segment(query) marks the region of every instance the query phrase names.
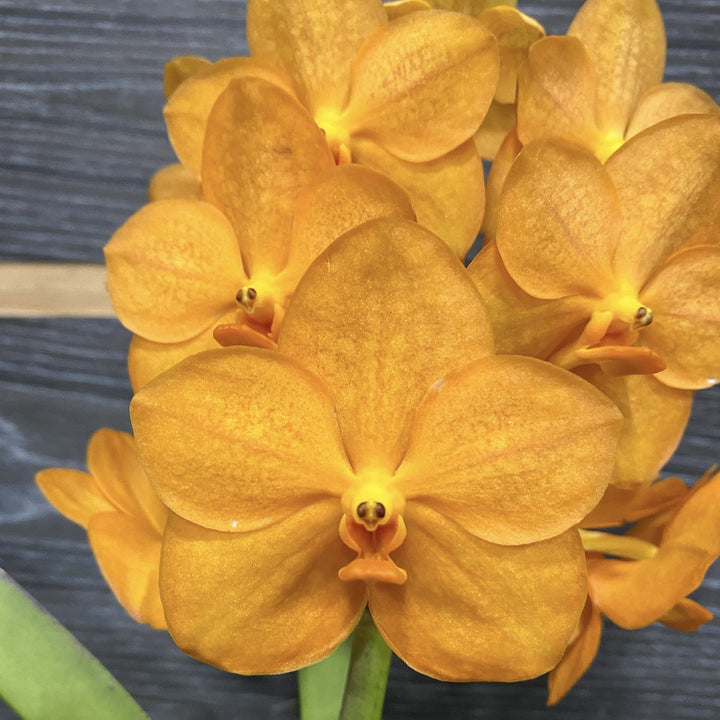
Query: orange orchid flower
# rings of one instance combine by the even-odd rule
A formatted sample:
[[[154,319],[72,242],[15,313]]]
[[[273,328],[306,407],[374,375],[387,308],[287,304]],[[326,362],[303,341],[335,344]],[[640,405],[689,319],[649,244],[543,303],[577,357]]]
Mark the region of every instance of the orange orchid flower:
[[[89,473],[68,469],[54,468],[41,471],[36,476],[37,484],[48,500],[65,516],[87,530],[90,545],[103,575],[119,602],[136,621],[148,624],[157,629],[166,629],[166,622],[160,600],[158,578],[162,537],[168,512],[153,490],[140,463],[133,438],[129,434],[108,429],[99,429],[91,438],[88,445],[87,462]]]
[[[320,255],[299,283],[278,338],[278,350],[237,347],[191,356],[144,387],[133,400],[131,414],[141,454],[155,487],[172,512],[166,531],[161,568],[161,592],[171,634],[185,652],[227,670],[248,674],[285,672],[326,657],[353,629],[367,604],[386,643],[410,666],[439,679],[512,681],[546,672],[560,658],[585,601],[584,557],[574,525],[596,504],[605,489],[612,468],[619,418],[617,409],[589,384],[555,366],[530,358],[495,357],[482,303],[460,262],[438,238],[414,223],[375,219],[345,234]],[[573,406],[572,417],[558,417],[557,406]]]
[[[644,517],[627,534],[618,536],[600,532],[583,532],[583,543],[588,552],[588,599],[574,637],[561,661],[551,672],[548,679],[549,691],[548,705],[556,704],[576,683],[591,664],[599,646],[603,615],[627,630],[637,629],[658,621],[683,632],[693,632],[713,617],[710,612],[687,596],[700,585],[707,570],[720,554],[720,473],[710,470],[689,492],[677,478],[670,478],[646,489],[632,494],[633,509],[629,516]],[[618,517],[629,517],[623,510]]]
[[[689,115],[665,121],[632,138],[604,166],[585,150],[559,141],[537,141],[524,148],[510,170],[499,203],[496,251],[481,252],[469,268],[489,305],[493,325],[500,336],[507,330],[527,344],[530,334],[542,335],[540,356],[568,368],[597,363],[611,376],[647,372],[671,387],[697,390],[717,383],[720,376],[720,296],[716,291],[720,278],[720,115]],[[501,261],[506,273],[492,271]]]
[[[170,140],[182,164],[198,173],[202,144],[198,142],[210,107],[232,76],[234,62],[240,74],[253,73],[253,64],[258,63],[265,78],[298,98],[322,130],[336,162],[364,164],[388,176],[408,192],[420,222],[441,236],[463,258],[478,233],[484,206],[483,166],[471,140],[492,101],[498,77],[497,41],[479,22],[462,14],[436,10],[408,15],[391,23],[380,0],[358,0],[351,8],[340,0],[318,6],[315,0],[253,0],[248,4],[247,31],[252,58],[227,59],[219,69],[208,68],[190,77],[171,96],[165,111]]]
[[[336,167],[322,134],[304,109],[288,94],[262,79],[249,77],[233,81],[216,102],[207,124],[202,177],[203,199],[178,197],[152,202],[140,209],[115,233],[105,249],[109,292],[120,321],[135,333],[128,360],[131,380],[135,389],[188,355],[223,344],[239,343],[273,347],[286,304],[306,266],[337,236],[369,218],[387,216],[415,219],[406,193],[379,173],[357,166]]]

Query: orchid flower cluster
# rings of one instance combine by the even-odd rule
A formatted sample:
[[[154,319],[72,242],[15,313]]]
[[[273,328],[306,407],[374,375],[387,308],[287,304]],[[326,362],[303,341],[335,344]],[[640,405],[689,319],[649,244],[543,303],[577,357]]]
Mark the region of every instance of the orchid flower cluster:
[[[183,652],[235,674],[271,674],[303,669],[331,655],[368,612],[385,644],[409,667],[447,681],[516,681],[549,673],[549,703],[555,703],[577,682],[597,652],[604,617],[629,630],[658,622],[689,632],[711,619],[707,610],[689,598],[720,551],[720,474],[711,470],[693,486],[659,475],[682,437],[695,392],[718,383],[720,369],[720,106],[695,86],[664,82],[665,28],[655,0],[586,0],[565,36],[551,36],[513,4],[479,0],[358,0],[354,2],[303,0],[248,0],[247,31],[251,57],[173,59],[165,69],[165,123],[178,163],[159,170],[150,183],[150,200],[119,228],[106,247],[108,287],[119,320],[134,333],[128,356],[133,436],[103,428],[89,440],[88,473],[48,468],[36,480],[51,503],[85,529],[108,585],[135,620],[168,630]],[[483,248],[466,267],[462,262],[482,228]],[[492,161],[486,188],[482,160]]]

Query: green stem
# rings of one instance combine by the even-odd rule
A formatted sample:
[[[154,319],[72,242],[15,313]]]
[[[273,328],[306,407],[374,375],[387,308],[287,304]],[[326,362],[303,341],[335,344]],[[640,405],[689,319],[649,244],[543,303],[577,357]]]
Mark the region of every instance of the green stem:
[[[381,720],[386,687],[392,652],[380,635],[369,613],[366,611],[354,632],[349,669],[339,720]]]
[[[298,670],[298,689],[301,720],[337,720],[341,708],[351,654],[352,634],[328,657],[317,663]]]

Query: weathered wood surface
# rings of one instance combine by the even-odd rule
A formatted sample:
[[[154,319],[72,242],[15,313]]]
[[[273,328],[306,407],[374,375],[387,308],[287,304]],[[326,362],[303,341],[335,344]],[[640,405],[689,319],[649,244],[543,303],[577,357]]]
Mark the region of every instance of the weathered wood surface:
[[[0,1],[0,260],[102,262],[101,248],[116,227],[144,201],[146,181],[157,167],[173,159],[162,124],[161,65],[175,54],[201,54],[211,59],[244,52],[244,3],[225,0],[116,0],[111,3],[99,0]],[[33,474],[48,466],[83,467],[86,441],[101,426],[129,429],[127,410],[130,392],[125,372],[125,354],[129,337],[117,322],[107,320],[9,319],[0,322],[0,565],[22,583],[100,658],[156,720],[193,720],[218,718],[283,719],[297,717],[294,676],[244,678],[223,673],[181,655],[166,635],[134,624],[117,605],[102,581],[81,531],[56,514],[34,488]],[[607,625],[601,650],[591,671],[557,709],[545,710],[544,678],[516,685],[444,684],[419,676],[398,661],[394,662],[386,705],[386,718],[437,718],[441,713],[458,718],[597,719],[609,717],[669,720],[717,718],[720,714],[720,620],[689,636],[658,626],[630,633]],[[668,79],[692,81],[720,100],[720,8],[717,0],[661,0],[668,32]],[[720,458],[720,391],[700,393],[686,440],[667,470],[691,481]],[[520,6],[544,23],[549,32],[564,32],[580,0],[554,0]],[[720,567],[713,568],[695,598],[720,614]],[[0,702],[0,719],[16,717]]]

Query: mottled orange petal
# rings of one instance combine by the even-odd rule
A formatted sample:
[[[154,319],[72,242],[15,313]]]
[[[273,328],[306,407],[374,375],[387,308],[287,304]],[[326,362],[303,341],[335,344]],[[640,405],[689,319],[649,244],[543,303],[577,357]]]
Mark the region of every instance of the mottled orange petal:
[[[442,378],[431,387],[417,411],[407,454],[394,479],[405,498],[418,500],[455,521],[468,532],[489,541],[513,546],[552,537],[578,522],[598,503],[611,477],[620,422],[618,409],[592,386],[568,372],[544,362],[518,356],[500,356],[480,360]],[[573,407],[573,414],[563,415],[557,408]]]
[[[298,96],[314,115],[322,106],[342,111],[347,101],[352,61],[365,38],[375,29],[387,23],[387,14],[379,0],[354,0],[351,9],[345,0],[332,0],[319,4],[313,0],[249,0],[247,11],[247,29],[248,43],[253,56],[270,58],[279,64],[292,77]]]
[[[684,482],[678,478],[670,477],[647,486],[638,487],[631,489],[621,489],[613,485],[609,486],[601,501],[583,520],[580,525],[584,528],[597,528],[618,526],[632,522],[675,505],[687,492],[687,488]]]
[[[669,611],[659,618],[658,621],[674,629],[685,632],[693,632],[706,623],[713,619],[712,613],[705,608],[689,598],[683,598]]]
[[[509,275],[499,255],[495,241],[485,242],[484,247],[468,267],[468,273],[475,283],[484,302],[494,333],[497,353],[527,355],[546,360],[559,345],[569,337],[580,333],[588,313],[588,301],[579,295],[555,300],[539,300],[524,292]]]
[[[567,35],[578,38],[583,42],[590,57],[598,79],[597,112],[600,126],[607,132],[623,138],[632,111],[643,92],[661,81],[665,63],[665,33],[661,14],[655,0],[586,0],[569,27]]]
[[[652,376],[642,375],[630,375],[623,377],[610,377],[595,366],[578,369],[579,374],[601,390],[617,405],[623,414],[623,424],[618,447],[615,470],[611,482],[619,488],[629,489],[651,482],[670,458],[679,443],[689,419],[693,394],[689,391],[668,387]]]
[[[343,641],[358,622],[366,603],[365,583],[346,583],[338,579],[338,569],[348,563],[355,554],[340,541],[337,528],[342,511],[338,500],[327,500],[301,508],[280,522],[259,530],[240,533],[224,533],[204,529],[173,515],[169,520],[164,543],[161,571],[161,593],[169,628],[174,640],[184,652],[227,671],[244,674],[271,674],[291,671],[321,660]]]
[[[414,223],[375,219],[340,237],[309,267],[289,305],[278,341],[279,350],[297,359],[328,382],[347,450],[355,471],[374,464],[391,471],[401,461],[409,436],[412,414],[429,385],[452,369],[492,353],[492,339],[479,296],[462,265],[442,241]]]
[[[329,172],[314,179],[295,197],[291,242],[289,250],[287,273],[299,279],[310,264],[328,245],[343,233],[369,220],[382,217],[411,220],[416,220],[410,199],[405,191],[381,173],[359,165],[351,164],[333,167]]]
[[[182,517],[208,528],[226,531],[249,531],[278,522],[309,504],[330,495],[341,495],[350,474],[331,401],[321,380],[293,360],[270,350],[241,347],[232,347],[191,356],[147,385],[132,399],[131,415],[139,449],[148,473],[165,504]]]
[[[98,487],[116,508],[130,516],[143,521],[158,534],[161,534],[165,523],[167,512],[151,486],[139,458],[133,437],[129,434],[106,428],[102,428],[94,433],[88,444],[87,457],[88,468],[95,479]]]
[[[233,78],[248,76],[262,78],[292,92],[289,80],[280,68],[269,63],[250,58],[238,57],[223,59],[194,74],[179,86],[169,99],[164,111],[164,115],[169,139],[180,162],[191,171],[199,175],[201,171],[203,143],[208,117],[215,102]]]
[[[183,198],[200,200],[202,196],[200,179],[196,174],[180,164],[172,164],[159,169],[151,179],[148,190],[148,197],[150,201],[154,201],[175,198]]]
[[[695,590],[701,583],[708,568],[720,553],[720,525],[717,521],[720,511],[720,475],[715,478],[690,495],[673,516],[665,529],[657,555],[649,560],[631,561],[603,559],[588,562],[588,577],[589,591],[593,600],[612,621],[628,630],[643,627],[657,620],[671,610],[678,601]]]
[[[209,117],[203,156],[203,192],[206,199],[221,209],[235,230],[249,277],[259,272],[278,273],[286,265],[290,238],[293,204],[296,195],[316,174],[328,171],[334,163],[322,133],[304,108],[288,93],[264,80],[252,77],[232,81],[228,88],[218,99]]]
[[[666,119],[685,114],[720,114],[720,108],[710,95],[693,85],[685,83],[669,82],[654,86],[645,92],[639,100],[631,118],[626,133],[626,137],[631,137],[641,131]]]
[[[375,31],[362,47],[353,65],[350,100],[342,121],[351,133],[369,137],[391,153],[404,160],[419,162],[433,160],[444,155],[472,137],[482,122],[494,94],[498,75],[498,53],[496,40],[479,22],[465,15],[432,10],[406,15]]]
[[[602,618],[599,611],[588,598],[578,624],[574,637],[557,666],[551,670],[548,676],[548,693],[547,706],[556,705],[572,688],[589,668],[596,655],[600,643],[602,628]]]
[[[159,571],[162,534],[142,520],[117,512],[94,515],[91,519],[88,528],[88,538],[103,576],[121,604],[136,621],[148,624],[157,629],[166,629],[166,624],[159,593]]]
[[[624,217],[624,225],[614,262],[616,273],[638,288],[644,284],[662,261],[682,246],[706,244],[717,245],[720,234],[720,137],[720,116],[706,115],[687,115],[666,120],[632,137],[605,165],[618,194]]]
[[[482,162],[471,140],[447,154],[430,162],[412,163],[398,159],[370,140],[356,139],[353,143],[353,150],[357,161],[382,172],[399,184],[409,195],[419,223],[437,235],[462,259],[476,238],[481,223],[484,206],[484,183]]]
[[[699,246],[682,250],[671,257],[658,271],[643,290],[642,299],[652,309],[657,320],[646,329],[645,342],[662,356],[668,368],[655,377],[671,387],[698,389],[709,387],[720,382],[720,265],[720,247]]]
[[[182,359],[206,350],[219,349],[220,345],[214,338],[214,329],[218,324],[233,322],[237,314],[237,309],[233,309],[218,318],[216,322],[199,334],[187,341],[176,343],[158,343],[147,340],[135,334],[131,341],[128,353],[128,371],[133,391],[137,392],[140,388],[162,372],[179,363]]]
[[[171,97],[180,84],[192,76],[203,70],[207,70],[212,63],[208,60],[204,58],[196,56],[179,56],[172,59],[165,64],[163,80],[163,88],[166,101]]]
[[[408,572],[407,581],[402,585],[376,584],[370,588],[369,606],[378,629],[394,652],[415,670],[438,679],[453,681],[496,681],[511,682],[537,676],[547,671],[557,663],[564,650],[581,612],[586,595],[583,553],[576,532],[570,531],[550,540],[521,547],[506,547],[486,542],[465,532],[452,521],[417,503],[408,503],[405,515],[408,535],[405,543],[393,553],[394,560]]]
[[[483,158],[489,160],[494,160],[497,155],[504,140],[514,125],[516,119],[515,104],[501,104],[493,101],[480,127],[473,137],[474,142],[479,155]]]
[[[191,338],[199,333],[235,304],[235,294],[245,279],[238,244],[231,226],[226,218],[209,203],[180,199],[157,201],[146,205],[129,218],[115,233],[105,248],[108,275],[107,286],[120,321],[133,332],[155,342],[180,342]]]
[[[517,129],[519,139],[524,145],[537,138],[552,136],[559,137],[594,151],[602,142],[595,118],[595,106],[598,81],[588,54],[580,41],[574,38],[551,36],[537,41],[528,52],[527,61],[518,68],[518,86]]]
[[[549,299],[578,294],[600,297],[614,290],[615,283],[611,263],[622,225],[619,205],[611,180],[598,160],[587,151],[560,141],[542,140],[525,146],[516,159],[505,181],[499,204],[496,239],[498,250],[509,273],[522,289],[535,297]]]
[[[51,468],[43,470],[37,473],[35,479],[40,489],[51,504],[68,519],[85,528],[92,516],[98,513],[114,511],[115,507],[99,489],[95,480],[90,474],[72,469]]]

